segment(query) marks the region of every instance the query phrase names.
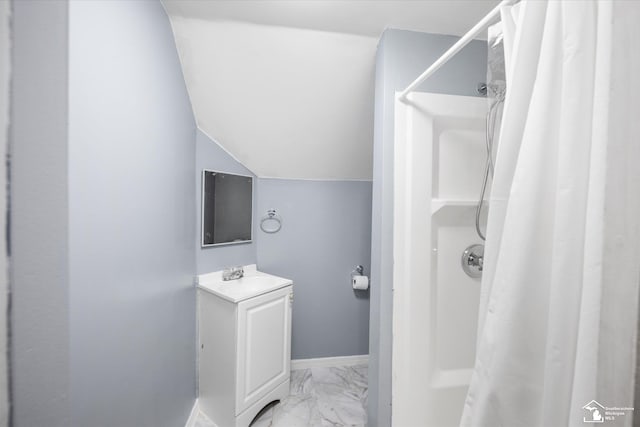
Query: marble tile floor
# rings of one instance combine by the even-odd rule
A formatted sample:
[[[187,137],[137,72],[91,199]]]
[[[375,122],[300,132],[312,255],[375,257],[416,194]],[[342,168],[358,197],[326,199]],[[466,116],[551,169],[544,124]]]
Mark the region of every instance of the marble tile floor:
[[[292,370],[291,375],[290,395],[278,404],[268,408],[252,423],[251,427],[322,427],[349,426],[366,427],[366,410],[368,390],[366,365],[323,368],[313,368],[301,370]],[[195,427],[209,427],[214,426],[204,415],[200,414]]]

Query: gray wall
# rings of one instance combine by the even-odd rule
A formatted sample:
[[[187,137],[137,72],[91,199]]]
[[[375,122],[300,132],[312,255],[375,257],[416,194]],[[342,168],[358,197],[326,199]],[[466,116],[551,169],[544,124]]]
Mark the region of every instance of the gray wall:
[[[12,83],[10,151],[11,155],[11,281],[12,302],[11,313],[11,365],[14,426],[69,426],[69,318],[68,267],[67,120],[68,10],[66,2],[43,1],[13,1],[13,49],[12,53],[13,75]]]
[[[196,150],[195,181],[197,212],[196,235],[197,271],[199,275],[220,270],[227,266],[256,264],[257,256],[256,229],[257,231],[256,218],[257,184],[254,174],[238,162],[214,141],[198,129],[196,137]],[[250,176],[254,177],[254,184],[253,203],[254,209],[253,242],[211,247],[201,247],[201,234],[202,172],[203,168],[218,171]]]
[[[185,424],[195,398],[195,293],[193,282],[195,267],[194,250],[196,207],[193,185],[195,146],[195,124],[169,22],[161,3],[154,1],[94,1],[70,1],[69,8],[69,198],[71,421],[73,426],[162,426],[173,427]],[[49,384],[50,372],[43,376]],[[49,145],[43,140],[40,147]]]
[[[0,233],[0,240],[3,244],[0,250],[0,365],[6,368],[0,370],[0,426],[8,426],[9,399],[8,380],[8,339],[8,304],[9,262],[6,242],[8,237],[7,221],[8,195],[7,177],[8,167],[7,162],[0,162],[0,211],[2,215]],[[11,4],[6,1],[0,1],[0,158],[6,158],[9,153],[9,107],[10,98],[9,93],[11,56],[10,47],[10,18]]]
[[[293,328],[292,335],[292,359],[368,354],[369,304],[369,291],[353,291],[350,282],[350,273],[357,264],[363,264],[367,275],[370,269],[371,196],[371,182],[347,181],[317,181],[270,179],[258,179],[258,212],[256,223],[271,208],[276,209],[283,219],[282,228],[278,233],[270,234],[258,231],[258,265],[261,270],[292,279],[294,284]]]
[[[457,37],[390,29],[384,32],[378,47],[376,64],[374,151],[372,221],[371,276],[372,280],[370,322],[368,423],[370,427],[385,427],[391,425],[392,291],[393,263],[393,173],[394,97],[395,91],[402,90],[419,75],[453,44],[457,41]],[[473,41],[420,87],[420,91],[459,95],[478,96],[475,90],[478,82],[484,82],[486,74],[486,42]]]

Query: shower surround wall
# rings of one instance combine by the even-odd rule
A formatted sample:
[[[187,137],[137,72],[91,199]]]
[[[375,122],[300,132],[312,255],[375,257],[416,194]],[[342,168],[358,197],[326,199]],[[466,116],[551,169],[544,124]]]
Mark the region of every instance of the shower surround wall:
[[[399,231],[394,237],[393,366],[393,422],[397,425],[436,425],[441,427],[458,426],[474,366],[480,295],[480,279],[469,278],[460,266],[461,252],[471,244],[483,244],[474,227],[479,184],[483,179],[486,154],[485,137],[485,120],[488,108],[487,99],[427,93],[412,93],[410,105],[397,101],[395,106],[396,122],[394,209],[394,229]],[[486,208],[479,219],[480,229],[486,230]]]
[[[393,237],[394,115],[394,103],[395,91],[402,90],[457,41],[458,37],[389,29],[384,32],[379,43],[376,60],[374,151],[373,180],[371,271],[371,304],[370,319],[368,425],[372,427],[385,427],[391,425],[391,378],[393,275]],[[440,70],[419,87],[419,91],[457,95],[478,96],[475,89],[477,84],[486,80],[486,65],[487,49],[486,42],[473,41]]]
[[[195,125],[167,16],[159,2],[72,1],[15,1],[14,7],[14,79],[12,83],[12,222],[11,226],[13,303],[12,310],[12,358],[13,426],[176,426],[185,424],[195,398],[195,294],[193,286],[196,203],[193,190]]]

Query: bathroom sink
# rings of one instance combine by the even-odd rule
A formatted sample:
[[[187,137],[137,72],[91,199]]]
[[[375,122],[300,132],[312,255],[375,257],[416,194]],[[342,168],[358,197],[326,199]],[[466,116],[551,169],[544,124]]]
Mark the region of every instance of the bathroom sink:
[[[263,272],[258,271],[254,265],[244,267],[245,276],[239,279],[227,281],[223,281],[221,272],[216,272],[198,276],[198,288],[215,294],[231,302],[236,303],[292,284],[291,280],[268,274]]]

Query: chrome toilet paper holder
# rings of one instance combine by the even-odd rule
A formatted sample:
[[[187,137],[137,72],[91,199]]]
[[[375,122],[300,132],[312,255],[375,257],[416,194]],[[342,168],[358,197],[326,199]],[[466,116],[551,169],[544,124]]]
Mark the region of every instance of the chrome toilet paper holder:
[[[364,271],[364,269],[362,265],[357,265],[353,271],[352,269],[351,275],[352,277],[358,275],[363,275]]]
[[[368,277],[364,275],[364,268],[362,265],[358,265],[352,270],[351,275],[351,285],[355,291],[365,291],[369,289],[369,281]]]

